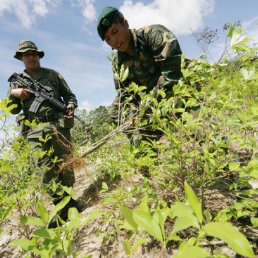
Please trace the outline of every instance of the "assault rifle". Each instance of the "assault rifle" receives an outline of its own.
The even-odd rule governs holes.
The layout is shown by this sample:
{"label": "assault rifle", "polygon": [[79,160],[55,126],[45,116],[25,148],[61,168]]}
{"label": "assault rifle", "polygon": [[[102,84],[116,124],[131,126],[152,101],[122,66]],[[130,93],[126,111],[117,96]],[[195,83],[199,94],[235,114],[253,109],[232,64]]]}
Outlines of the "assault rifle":
{"label": "assault rifle", "polygon": [[[48,101],[51,105],[55,107],[62,112],[67,115],[68,115],[70,111],[63,102],[60,101],[53,97],[50,92],[41,83],[37,81],[33,82],[28,82],[19,75],[17,73],[13,73],[8,80],[8,82],[18,83],[17,84],[32,91],[35,96],[35,98],[30,107],[29,111],[36,113],[37,113],[38,110],[40,106],[44,101]],[[72,115],[87,127],[89,127],[81,118],[76,115]]]}

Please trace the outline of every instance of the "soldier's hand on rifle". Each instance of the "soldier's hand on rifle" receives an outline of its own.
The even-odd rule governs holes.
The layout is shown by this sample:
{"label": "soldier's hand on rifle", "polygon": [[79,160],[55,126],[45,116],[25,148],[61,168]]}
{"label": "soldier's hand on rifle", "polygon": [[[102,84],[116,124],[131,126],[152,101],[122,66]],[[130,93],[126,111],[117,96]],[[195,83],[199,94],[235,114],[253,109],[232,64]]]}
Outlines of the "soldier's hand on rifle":
{"label": "soldier's hand on rifle", "polygon": [[74,116],[74,110],[72,106],[70,105],[68,105],[67,108],[69,110],[68,114],[64,115],[65,118],[72,119]]}
{"label": "soldier's hand on rifle", "polygon": [[11,90],[11,94],[15,97],[19,98],[23,100],[26,100],[30,98],[30,95],[34,93],[33,91],[23,88],[16,88],[18,89],[13,89]]}

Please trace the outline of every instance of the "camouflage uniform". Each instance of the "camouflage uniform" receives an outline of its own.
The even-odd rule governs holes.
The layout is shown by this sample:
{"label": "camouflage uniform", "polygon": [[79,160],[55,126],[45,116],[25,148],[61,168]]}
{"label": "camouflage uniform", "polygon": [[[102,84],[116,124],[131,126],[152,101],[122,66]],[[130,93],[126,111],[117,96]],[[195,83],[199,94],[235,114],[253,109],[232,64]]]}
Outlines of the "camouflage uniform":
{"label": "camouflage uniform", "polygon": [[[125,98],[129,96],[125,91],[125,88],[128,87],[131,82],[134,82],[140,86],[143,85],[147,87],[146,91],[149,92],[152,90],[156,91],[162,88],[167,93],[167,97],[171,97],[173,94],[172,86],[177,83],[182,74],[181,73],[181,55],[182,53],[178,42],[174,34],[162,25],[152,25],[136,30],[130,30],[133,49],[132,55],[118,51],[113,63],[113,71],[120,71],[122,65],[124,65],[124,69],[129,68],[129,73],[128,78],[122,83],[115,81],[115,86],[118,94],[112,105],[112,109],[111,111],[112,115],[116,114],[115,110],[117,110],[118,104],[124,102]],[[150,128],[137,133],[132,141],[138,143],[141,139],[146,138],[140,135],[150,136],[155,136],[149,138],[158,138],[162,133],[153,131]],[[140,96],[134,96],[130,107],[132,112],[138,108],[138,104],[140,100]]]}
{"label": "camouflage uniform", "polygon": [[[53,152],[50,156],[46,156],[39,160],[35,160],[41,168],[41,172],[43,175],[43,183],[48,185],[53,178],[56,182],[60,182],[63,184],[61,185],[72,186],[75,181],[73,168],[68,167],[59,173],[59,168],[60,162],[55,164],[51,161],[55,156],[61,159],[65,162],[71,153],[72,146],[71,145],[71,134],[70,136],[71,121],[73,120],[64,118],[64,114],[59,112],[56,108],[50,105],[46,99],[40,106],[37,113],[30,112],[29,109],[36,96],[31,95],[29,99],[25,101],[15,97],[11,93],[11,89],[21,87],[14,83],[10,83],[7,98],[12,102],[8,105],[15,104],[18,106],[11,111],[14,114],[19,114],[17,121],[21,128],[21,132],[24,137],[28,139],[29,144],[32,145],[35,151],[41,149],[45,151],[50,150],[53,146]],[[78,107],[76,98],[61,75],[53,70],[45,68],[40,68],[40,71],[35,79],[46,87],[45,88],[51,92],[52,96],[59,100],[63,99],[66,105],[70,104],[74,108]],[[31,128],[25,125],[25,120],[33,121],[35,118],[37,122],[45,123],[35,128]],[[28,73],[25,71],[19,75],[29,82],[33,82],[33,80]],[[42,142],[40,142],[39,138],[45,138],[48,134],[52,138],[41,146]]]}
{"label": "camouflage uniform", "polygon": [[[162,25],[152,25],[136,30],[130,30],[133,43],[133,52],[132,56],[122,52],[117,52],[115,61],[118,65],[118,71],[123,64],[125,68],[129,68],[129,74],[127,79],[120,88],[127,87],[132,81],[139,85],[143,85],[147,87],[147,93],[155,87],[164,88],[170,91],[172,86],[178,81],[181,76],[181,55],[182,53],[178,42],[174,34]],[[118,82],[115,83],[117,91],[120,87]]]}
{"label": "camouflage uniform", "polygon": [[[117,8],[110,6],[106,6],[99,15],[97,25],[97,30],[101,39],[104,40],[108,30],[113,24],[120,24],[123,26],[121,31],[110,31],[108,35],[107,42],[111,47],[116,46],[120,39],[116,39],[121,35],[122,42],[124,39],[127,44],[130,39],[130,50],[126,48],[124,52],[117,51],[113,64],[113,71],[118,74],[123,64],[124,69],[129,69],[128,78],[121,83],[115,80],[115,84],[118,94],[112,105],[110,112],[112,118],[118,117],[118,112],[125,102],[126,97],[132,97],[130,103],[131,114],[139,108],[140,96],[130,96],[125,89],[133,82],[141,86],[147,86],[146,93],[153,90],[154,96],[158,89],[164,89],[168,97],[173,96],[172,86],[177,83],[182,75],[181,70],[181,50],[178,42],[174,34],[162,25],[152,25],[144,27],[140,29],[129,29],[129,26],[122,13]],[[137,132],[138,143],[142,138],[146,139],[154,133],[154,138],[158,138],[162,132],[155,132],[151,129],[151,125],[148,125],[145,131]],[[115,41],[112,41],[111,38],[116,38]],[[146,135],[143,137],[140,135]],[[127,32],[127,27],[129,31]]]}

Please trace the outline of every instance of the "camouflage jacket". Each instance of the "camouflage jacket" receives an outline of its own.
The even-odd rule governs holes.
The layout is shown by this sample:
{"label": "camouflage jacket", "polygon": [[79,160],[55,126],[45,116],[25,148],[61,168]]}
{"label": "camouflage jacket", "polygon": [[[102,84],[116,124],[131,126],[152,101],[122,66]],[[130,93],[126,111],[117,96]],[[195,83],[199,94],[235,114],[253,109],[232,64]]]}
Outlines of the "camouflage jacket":
{"label": "camouflage jacket", "polygon": [[[24,119],[32,120],[37,117],[45,117],[50,118],[48,120],[57,120],[65,114],[60,114],[60,111],[55,107],[54,107],[46,100],[42,102],[37,112],[38,113],[34,113],[29,110],[32,103],[36,96],[31,95],[29,99],[25,101],[15,97],[11,94],[11,90],[17,88],[22,87],[14,83],[10,83],[7,95],[7,98],[12,101],[8,105],[16,104],[17,106],[11,111],[13,114],[17,114],[21,113],[20,119],[26,120]],[[63,77],[57,72],[51,69],[44,68],[40,68],[40,71],[37,76],[36,80],[42,84],[52,95],[55,98],[59,100],[63,100],[66,105],[70,104],[73,108],[77,108],[77,100],[75,96],[70,89]],[[23,78],[29,82],[33,82],[33,80],[28,73],[25,71],[20,74]]]}
{"label": "camouflage jacket", "polygon": [[[115,80],[116,91],[121,92],[121,97],[120,101],[123,102],[127,94],[124,93],[124,88],[128,86],[131,82],[134,82],[140,86],[147,86],[147,92],[151,91],[154,87],[163,88],[166,90],[172,91],[172,86],[178,81],[181,76],[181,55],[182,53],[178,42],[174,34],[162,25],[150,25],[137,30],[130,30],[133,48],[133,52],[132,55],[118,51],[113,63],[113,72],[120,71],[121,66],[124,65],[124,69],[129,68],[129,74],[127,80],[121,83],[121,82]],[[137,100],[135,100],[133,104],[137,105]]]}

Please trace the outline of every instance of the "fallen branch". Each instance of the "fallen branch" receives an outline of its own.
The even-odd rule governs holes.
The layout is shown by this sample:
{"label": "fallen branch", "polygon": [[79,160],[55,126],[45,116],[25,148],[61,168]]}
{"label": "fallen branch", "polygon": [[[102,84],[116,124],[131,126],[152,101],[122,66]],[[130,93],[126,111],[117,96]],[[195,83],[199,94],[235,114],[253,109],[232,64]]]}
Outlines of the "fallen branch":
{"label": "fallen branch", "polygon": [[91,145],[84,153],[79,156],[79,158],[83,158],[94,151],[102,146],[107,143],[107,141],[111,139],[118,134],[121,133],[128,131],[128,130],[131,126],[131,123],[129,122],[127,122],[119,126],[114,130],[108,134],[99,141]]}

